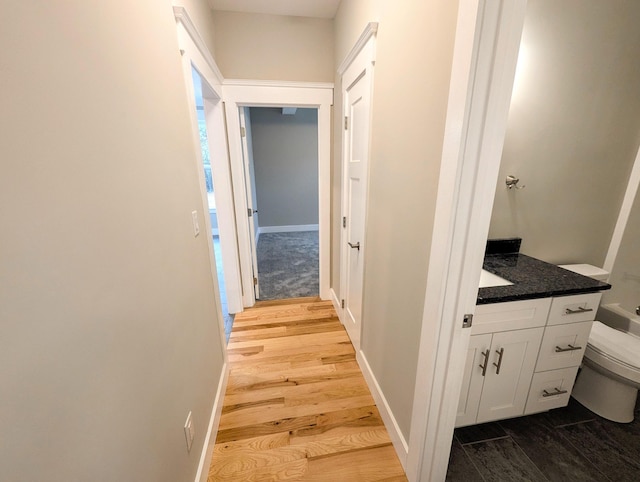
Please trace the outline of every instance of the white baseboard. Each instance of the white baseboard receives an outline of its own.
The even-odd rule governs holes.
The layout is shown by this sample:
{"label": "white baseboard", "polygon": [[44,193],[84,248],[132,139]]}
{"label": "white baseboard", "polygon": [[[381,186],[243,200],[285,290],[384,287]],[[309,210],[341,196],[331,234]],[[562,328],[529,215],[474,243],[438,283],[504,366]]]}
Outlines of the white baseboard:
{"label": "white baseboard", "polygon": [[220,420],[229,372],[228,364],[224,363],[222,371],[222,375],[220,380],[215,398],[207,432],[203,446],[197,473],[195,478],[195,482],[207,482],[208,474]]}
{"label": "white baseboard", "polygon": [[296,225],[274,226],[262,226],[258,228],[258,235],[262,233],[274,233],[287,232],[310,231],[319,231],[319,224],[308,224],[306,225]]}
{"label": "white baseboard", "polygon": [[343,315],[342,314],[342,309],[340,300],[335,291],[333,288],[330,288],[331,299],[335,310],[336,311],[341,322],[344,324],[343,320],[342,319]]}
{"label": "white baseboard", "polygon": [[356,358],[369,388],[375,401],[385,426],[389,434],[396,452],[405,471],[408,453],[408,445],[396,421],[377,381],[362,351],[357,351]]}

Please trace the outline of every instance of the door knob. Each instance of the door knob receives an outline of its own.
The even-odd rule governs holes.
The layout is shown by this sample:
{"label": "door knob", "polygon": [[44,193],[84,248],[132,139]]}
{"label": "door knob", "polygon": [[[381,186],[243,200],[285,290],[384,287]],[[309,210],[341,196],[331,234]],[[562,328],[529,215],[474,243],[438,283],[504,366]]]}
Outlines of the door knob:
{"label": "door knob", "polygon": [[350,242],[348,242],[348,245],[352,248],[356,248],[354,249],[360,250],[360,243],[358,242],[354,244],[353,244]]}

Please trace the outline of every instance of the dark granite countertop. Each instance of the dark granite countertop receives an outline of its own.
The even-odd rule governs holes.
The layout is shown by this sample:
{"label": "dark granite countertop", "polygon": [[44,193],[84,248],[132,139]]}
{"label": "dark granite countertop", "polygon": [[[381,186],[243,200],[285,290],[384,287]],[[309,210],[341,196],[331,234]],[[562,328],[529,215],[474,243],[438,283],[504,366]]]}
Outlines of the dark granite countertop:
{"label": "dark granite countertop", "polygon": [[611,285],[567,270],[543,261],[518,253],[504,253],[502,254],[486,254],[483,266],[485,270],[497,275],[513,283],[514,285],[480,288],[478,293],[477,304],[484,304],[568,295],[574,294],[596,292],[610,289]]}

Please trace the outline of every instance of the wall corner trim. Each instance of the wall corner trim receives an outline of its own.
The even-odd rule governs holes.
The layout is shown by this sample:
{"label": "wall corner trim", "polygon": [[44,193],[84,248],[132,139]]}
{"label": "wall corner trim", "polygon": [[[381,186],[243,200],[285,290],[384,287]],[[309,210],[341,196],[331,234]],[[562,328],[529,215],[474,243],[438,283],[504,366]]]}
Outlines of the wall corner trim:
{"label": "wall corner trim", "polygon": [[[367,43],[369,39],[377,34],[378,26],[378,22],[369,22],[360,36],[354,46],[341,63],[338,68],[337,71],[340,76],[344,73],[354,59]],[[371,62],[375,63],[375,53]]]}
{"label": "wall corner trim", "polygon": [[408,445],[391,410],[389,405],[362,350],[358,350],[356,356],[357,362],[360,367],[369,388],[375,401],[385,426],[390,436],[392,443],[401,463],[402,467],[406,472],[406,467],[408,452]]}
{"label": "wall corner trim", "polygon": [[208,48],[198,31],[185,8],[180,6],[174,6],[173,9],[175,19],[182,24],[187,32],[217,78],[217,81],[222,84],[224,80],[224,78]]}
{"label": "wall corner trim", "polygon": [[207,480],[212,457],[218,428],[220,421],[229,373],[229,366],[226,361],[223,366],[220,380],[214,401],[211,415],[206,436],[204,442],[196,475],[194,482],[206,482]]}

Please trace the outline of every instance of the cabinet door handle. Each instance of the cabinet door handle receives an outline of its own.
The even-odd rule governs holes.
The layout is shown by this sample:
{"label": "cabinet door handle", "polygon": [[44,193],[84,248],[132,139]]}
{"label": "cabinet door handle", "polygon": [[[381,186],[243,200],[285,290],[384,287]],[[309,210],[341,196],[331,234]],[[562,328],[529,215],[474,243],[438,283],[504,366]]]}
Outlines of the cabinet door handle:
{"label": "cabinet door handle", "polygon": [[496,366],[496,374],[497,376],[500,372],[501,365],[503,357],[504,352],[504,348],[499,349],[501,350],[495,350],[497,351],[495,352],[499,354],[499,358],[497,364],[495,363],[492,364],[495,366]]}
{"label": "cabinet door handle", "polygon": [[574,310],[569,308],[565,308],[565,314],[569,315],[576,314],[585,313],[595,311],[591,308],[578,307],[578,308]]}
{"label": "cabinet door handle", "polygon": [[484,364],[485,365],[481,364],[479,366],[482,370],[482,376],[484,377],[486,374],[487,369],[490,350],[488,348],[486,351],[482,352],[481,353],[484,358]]}
{"label": "cabinet door handle", "polygon": [[568,391],[566,390],[560,390],[559,388],[555,387],[553,392],[550,392],[546,390],[543,390],[543,394],[542,396],[546,398],[547,397],[559,395],[568,393]]}
{"label": "cabinet door handle", "polygon": [[561,348],[560,346],[556,346],[554,351],[558,353],[565,352],[580,350],[583,348],[580,346],[574,346],[570,344],[569,343],[567,348]]}

